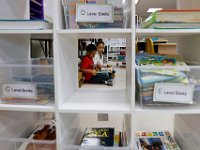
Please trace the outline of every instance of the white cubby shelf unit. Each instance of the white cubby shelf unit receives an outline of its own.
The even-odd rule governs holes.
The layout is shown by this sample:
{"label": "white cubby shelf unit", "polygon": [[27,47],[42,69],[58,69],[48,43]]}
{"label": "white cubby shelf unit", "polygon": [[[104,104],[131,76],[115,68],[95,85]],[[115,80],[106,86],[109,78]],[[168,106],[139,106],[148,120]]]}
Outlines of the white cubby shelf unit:
{"label": "white cubby shelf unit", "polygon": [[[169,30],[139,29],[135,29],[135,4],[134,0],[127,0],[129,3],[127,10],[131,12],[129,18],[131,23],[128,28],[114,29],[65,29],[63,10],[61,0],[46,1],[46,6],[50,3],[54,6],[52,7],[53,21],[53,29],[47,30],[0,30],[0,62],[15,61],[30,58],[30,38],[49,38],[53,39],[54,63],[54,82],[55,96],[53,102],[49,105],[39,106],[35,105],[5,104],[0,104],[0,137],[0,145],[5,147],[5,150],[11,150],[16,149],[21,144],[19,138],[24,138],[32,129],[36,122],[42,122],[42,118],[40,114],[48,112],[53,114],[56,121],[56,142],[57,150],[74,150],[85,149],[79,145],[82,132],[85,127],[114,127],[118,130],[127,131],[128,146],[119,148],[113,147],[87,147],[87,149],[94,150],[114,150],[118,149],[123,150],[134,150],[136,145],[134,136],[136,131],[158,131],[169,130],[179,143],[182,149],[188,150],[190,145],[193,145],[194,150],[198,150],[199,146],[200,133],[198,124],[200,123],[200,103],[198,103],[200,96],[196,95],[197,105],[189,106],[158,107],[144,108],[135,100],[135,71],[136,67],[135,60],[135,39],[142,37],[173,37],[177,39],[177,53],[190,63],[195,62],[197,66],[191,66],[192,73],[195,77],[200,78],[200,64],[199,50],[200,44],[200,29],[190,30],[183,29],[181,30]],[[78,87],[78,40],[84,38],[126,38],[126,82],[126,87],[120,88],[91,88],[83,89]],[[20,120],[25,114],[31,121],[23,120],[31,127],[27,130],[18,129],[25,126],[20,126],[20,121],[16,122],[12,120]],[[108,114],[109,121],[98,121],[98,114]],[[177,0],[178,7],[185,8],[180,3],[189,0]],[[193,7],[200,7],[199,0],[191,0],[197,3]],[[7,146],[9,142],[14,142],[14,147]],[[5,134],[9,135],[5,138],[1,138]],[[191,8],[188,4],[186,8]],[[184,136],[185,135],[190,135],[190,137]],[[17,0],[23,2],[25,0]],[[186,141],[191,138],[193,140]]]}

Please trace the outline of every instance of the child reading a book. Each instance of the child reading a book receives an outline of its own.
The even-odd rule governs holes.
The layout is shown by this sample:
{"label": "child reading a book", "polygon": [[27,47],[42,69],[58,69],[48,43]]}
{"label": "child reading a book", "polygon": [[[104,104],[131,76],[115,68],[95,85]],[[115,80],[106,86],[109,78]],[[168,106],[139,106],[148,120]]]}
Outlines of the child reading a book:
{"label": "child reading a book", "polygon": [[113,66],[107,64],[106,67],[103,62],[104,61],[103,54],[105,46],[105,45],[102,39],[98,39],[98,40],[97,44],[96,42],[97,52],[93,60],[94,60],[94,64],[100,71],[102,68],[103,67],[111,68],[108,70],[110,70],[109,74],[110,78],[113,78],[115,73],[115,69],[114,71],[111,67]]}
{"label": "child reading a book", "polygon": [[103,54],[105,46],[104,42],[103,42],[100,38],[96,44],[97,50],[97,52],[93,60],[94,60],[94,63],[100,70],[103,66],[103,61],[104,57],[103,59]]}
{"label": "child reading a book", "polygon": [[101,84],[111,85],[111,86],[113,85],[112,80],[108,80],[110,79],[108,73],[98,73],[98,69],[99,68],[95,67],[93,59],[95,57],[97,50],[96,46],[92,44],[89,44],[86,48],[86,52],[87,50],[86,56],[84,56],[81,62],[80,67],[80,71],[84,73],[85,75],[85,81],[86,83]]}

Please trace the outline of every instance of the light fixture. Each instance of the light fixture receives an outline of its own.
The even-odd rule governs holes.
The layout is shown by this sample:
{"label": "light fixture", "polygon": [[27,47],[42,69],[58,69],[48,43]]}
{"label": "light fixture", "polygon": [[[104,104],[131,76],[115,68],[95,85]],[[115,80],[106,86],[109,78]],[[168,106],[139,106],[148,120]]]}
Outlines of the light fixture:
{"label": "light fixture", "polygon": [[150,13],[160,10],[162,10],[162,8],[150,8],[146,11]]}
{"label": "light fixture", "polygon": [[135,4],[137,4],[139,0],[135,0]]}

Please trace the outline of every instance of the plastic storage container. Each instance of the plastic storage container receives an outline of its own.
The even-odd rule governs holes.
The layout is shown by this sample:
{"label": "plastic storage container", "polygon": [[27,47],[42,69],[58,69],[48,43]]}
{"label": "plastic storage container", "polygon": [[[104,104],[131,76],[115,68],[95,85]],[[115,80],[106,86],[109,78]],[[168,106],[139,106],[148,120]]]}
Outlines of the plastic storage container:
{"label": "plastic storage container", "polygon": [[49,123],[53,121],[47,120],[38,120],[38,116],[37,113],[28,112],[11,112],[1,111],[0,120],[0,128],[1,126],[0,135],[0,145],[2,150],[56,150],[56,140],[34,140],[32,139],[33,135],[33,132],[37,129],[41,129],[47,122]]}
{"label": "plastic storage container", "polygon": [[0,68],[1,72],[0,73],[1,97],[1,103],[13,103],[36,104],[47,104],[54,101],[54,85],[53,64],[53,59],[28,59],[30,60],[26,60],[9,63],[4,64],[0,64]]}
{"label": "plastic storage container", "polygon": [[[145,106],[160,106],[187,105],[191,106],[200,103],[200,90],[199,81],[200,77],[199,75],[200,71],[199,69],[194,67],[190,68],[186,66],[178,67],[169,67],[165,66],[167,67],[138,67],[136,71],[137,72],[136,77],[136,99],[138,100],[142,107]],[[191,93],[191,101],[189,98],[184,102],[181,101],[181,99],[174,98],[174,101],[167,101],[168,96],[166,94],[170,95],[165,91],[161,91],[166,93],[162,94],[165,95],[166,101],[161,99],[160,101],[156,100],[155,87],[156,83],[158,86],[158,82],[160,84],[165,83],[163,84],[169,83],[169,85],[174,85],[174,88],[170,89],[172,90],[167,92],[173,92],[171,93],[177,96],[181,94],[180,91],[177,90],[177,86],[181,85],[183,89],[189,87],[187,86],[191,86],[191,88],[194,88],[194,92]]]}
{"label": "plastic storage container", "polygon": [[[83,0],[62,0],[62,2],[64,10],[64,15],[65,19],[66,29],[75,29],[98,28],[125,28],[129,27],[130,22],[129,20],[131,12],[131,8],[127,8],[131,6],[131,1],[129,0],[89,0],[91,1]],[[90,20],[85,19],[80,21],[76,19],[77,17],[77,12],[76,8],[77,4],[82,4],[93,5],[96,7],[98,7],[107,4],[113,8],[110,11],[110,15],[112,15],[112,19],[110,22],[109,20],[105,21],[107,19],[95,20],[96,21],[89,19]],[[90,12],[94,12],[90,9],[89,11],[89,8],[86,8],[87,13]],[[98,13],[96,15],[100,12],[105,12],[104,10],[102,11],[102,10],[94,13]]]}
{"label": "plastic storage container", "polygon": [[101,120],[102,118],[97,115],[99,114],[89,114],[85,113],[87,114],[61,114],[61,124],[62,136],[61,138],[62,140],[60,144],[61,146],[61,150],[69,150],[67,149],[74,150],[124,150],[130,150],[129,144],[125,147],[118,147],[118,145],[114,144],[114,147],[94,146],[80,146],[85,129],[86,128],[104,128],[102,127],[109,128],[115,128],[115,133],[119,132],[120,131],[126,131],[127,137],[127,142],[130,143],[130,127],[131,125],[130,120],[131,120],[129,115],[121,114],[108,114],[108,118]]}
{"label": "plastic storage container", "polygon": [[[198,114],[181,114],[183,115],[178,114],[176,115],[168,113],[161,114],[157,113],[152,113],[144,114],[141,113],[136,115],[142,118],[137,118],[137,124],[135,128],[136,133],[139,132],[145,132],[148,137],[152,136],[153,138],[154,134],[149,136],[148,133],[169,131],[169,132],[180,148],[182,150],[199,150],[200,142],[200,136],[199,138],[200,129],[199,131],[200,115]],[[138,146],[135,142],[134,148],[134,150],[138,150]],[[145,138],[145,134],[144,136],[141,138]],[[134,141],[137,142],[137,138]],[[156,141],[155,144],[156,146]]]}

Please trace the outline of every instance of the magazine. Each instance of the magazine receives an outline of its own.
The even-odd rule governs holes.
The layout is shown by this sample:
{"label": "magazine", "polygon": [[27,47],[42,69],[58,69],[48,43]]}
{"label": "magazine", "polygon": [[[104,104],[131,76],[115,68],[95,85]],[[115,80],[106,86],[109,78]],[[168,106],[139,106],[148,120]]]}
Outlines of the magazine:
{"label": "magazine", "polygon": [[176,142],[171,135],[169,131],[166,131],[162,132],[140,132],[136,133],[136,140],[137,150],[181,150],[177,143]]}

